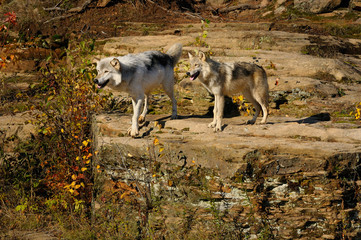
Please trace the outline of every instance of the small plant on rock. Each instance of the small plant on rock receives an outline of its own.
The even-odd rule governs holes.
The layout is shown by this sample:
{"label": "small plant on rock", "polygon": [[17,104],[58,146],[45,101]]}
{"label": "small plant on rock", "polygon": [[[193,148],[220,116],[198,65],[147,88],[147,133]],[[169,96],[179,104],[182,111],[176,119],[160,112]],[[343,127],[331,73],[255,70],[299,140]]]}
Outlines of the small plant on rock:
{"label": "small plant on rock", "polygon": [[244,116],[249,116],[253,112],[253,108],[247,103],[243,96],[244,95],[238,95],[240,96],[236,96],[232,97],[232,102],[238,104],[239,108],[239,111],[244,113]]}
{"label": "small plant on rock", "polygon": [[357,105],[356,103],[356,108],[354,113],[353,110],[350,114],[350,115],[354,115],[355,119],[357,120],[361,120],[361,103],[360,101]]}

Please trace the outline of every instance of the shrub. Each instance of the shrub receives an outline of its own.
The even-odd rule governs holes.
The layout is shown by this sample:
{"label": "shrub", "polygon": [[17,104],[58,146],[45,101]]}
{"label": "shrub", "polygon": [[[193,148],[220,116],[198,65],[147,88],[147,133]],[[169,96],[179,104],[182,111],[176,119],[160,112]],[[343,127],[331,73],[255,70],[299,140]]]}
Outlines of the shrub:
{"label": "shrub", "polygon": [[91,163],[94,152],[92,147],[91,122],[92,116],[104,101],[92,81],[95,75],[94,66],[84,57],[91,53],[94,45],[92,41],[83,41],[70,52],[72,59],[82,60],[79,64],[71,63],[72,67],[63,66],[51,68],[50,61],[41,71],[42,76],[40,83],[30,88],[37,88],[37,96],[29,100],[31,114],[34,118],[29,123],[34,124],[37,130],[36,134],[33,134],[31,139],[22,142],[18,147],[15,156],[4,158],[4,163],[0,167],[5,180],[0,183],[5,191],[0,193],[0,197],[8,194],[5,189],[12,189],[8,186],[15,186],[15,195],[19,195],[22,200],[27,199],[26,204],[19,200],[17,209],[22,211],[29,210],[28,206],[42,206],[52,210],[67,210],[84,213],[91,200],[92,185],[92,176]]}

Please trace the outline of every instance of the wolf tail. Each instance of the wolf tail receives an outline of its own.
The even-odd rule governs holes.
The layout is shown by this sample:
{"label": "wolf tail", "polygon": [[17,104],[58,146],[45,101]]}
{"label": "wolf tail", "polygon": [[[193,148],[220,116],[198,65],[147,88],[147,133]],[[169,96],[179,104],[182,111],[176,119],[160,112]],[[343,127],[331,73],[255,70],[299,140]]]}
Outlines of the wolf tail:
{"label": "wolf tail", "polygon": [[166,53],[168,55],[172,58],[173,66],[175,66],[178,62],[182,54],[182,44],[178,43],[177,43],[173,45],[172,45]]}

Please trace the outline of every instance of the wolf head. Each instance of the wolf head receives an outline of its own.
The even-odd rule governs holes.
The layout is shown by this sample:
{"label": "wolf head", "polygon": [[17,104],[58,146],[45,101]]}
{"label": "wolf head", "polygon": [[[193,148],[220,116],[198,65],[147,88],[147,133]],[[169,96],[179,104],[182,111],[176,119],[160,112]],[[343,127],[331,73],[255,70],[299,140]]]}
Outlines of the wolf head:
{"label": "wolf head", "polygon": [[199,56],[193,56],[192,54],[188,53],[189,58],[190,62],[190,71],[186,73],[190,78],[192,81],[196,79],[199,76],[203,74],[204,67],[207,63],[206,61],[207,59],[204,53],[200,51],[198,55]]}
{"label": "wolf head", "polygon": [[110,85],[115,86],[119,85],[121,83],[122,79],[121,69],[121,65],[120,61],[116,58],[107,58],[97,61],[97,65],[96,69],[98,74],[97,75],[95,79],[93,80],[95,84],[97,84],[98,89],[99,88],[103,88],[110,83]]}

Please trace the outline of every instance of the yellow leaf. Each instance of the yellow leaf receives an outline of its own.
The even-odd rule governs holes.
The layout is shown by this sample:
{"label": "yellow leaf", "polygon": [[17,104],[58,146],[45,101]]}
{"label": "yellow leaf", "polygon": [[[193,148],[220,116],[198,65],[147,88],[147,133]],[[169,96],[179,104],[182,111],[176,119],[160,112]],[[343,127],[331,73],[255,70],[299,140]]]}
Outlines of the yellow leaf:
{"label": "yellow leaf", "polygon": [[159,149],[159,153],[160,152],[164,151],[164,147],[160,147]]}
{"label": "yellow leaf", "polygon": [[154,146],[155,146],[159,145],[159,141],[158,138],[155,138],[153,142]]}
{"label": "yellow leaf", "polygon": [[88,141],[84,141],[82,142],[85,147],[88,145]]}
{"label": "yellow leaf", "polygon": [[71,184],[72,188],[73,187],[77,184],[76,183],[74,180]]}
{"label": "yellow leaf", "polygon": [[77,177],[74,173],[72,176],[72,180],[76,180],[77,178]]}
{"label": "yellow leaf", "polygon": [[100,165],[97,165],[96,168],[99,169],[100,167]]}
{"label": "yellow leaf", "polygon": [[79,160],[80,159],[79,155],[77,158],[76,156],[76,160]]}
{"label": "yellow leaf", "polygon": [[89,164],[90,162],[90,160],[88,160],[84,163]]}
{"label": "yellow leaf", "polygon": [[126,197],[127,193],[128,192],[124,192],[120,197],[120,199],[123,199],[125,195]]}
{"label": "yellow leaf", "polygon": [[85,167],[81,168],[81,171],[86,171],[87,169],[88,168]]}
{"label": "yellow leaf", "polygon": [[172,187],[173,185],[173,181],[172,180],[168,180],[168,186]]}
{"label": "yellow leaf", "polygon": [[80,184],[84,189],[85,187],[85,186],[83,182],[81,182]]}
{"label": "yellow leaf", "polygon": [[61,132],[64,133],[64,129],[62,127]]}
{"label": "yellow leaf", "polygon": [[81,187],[81,185],[79,184],[77,185],[75,185],[75,189],[77,189]]}

